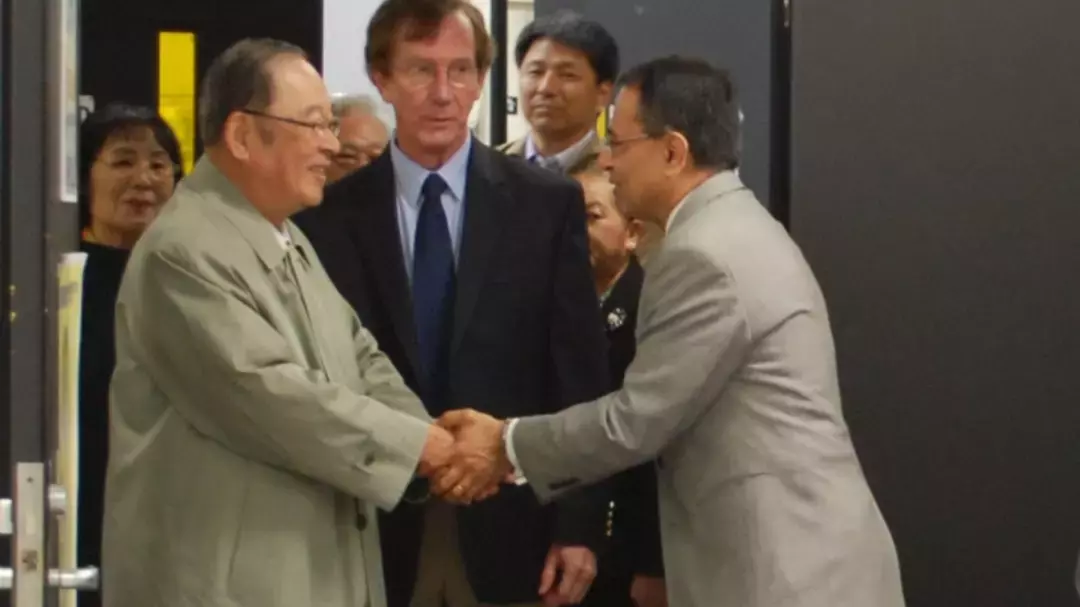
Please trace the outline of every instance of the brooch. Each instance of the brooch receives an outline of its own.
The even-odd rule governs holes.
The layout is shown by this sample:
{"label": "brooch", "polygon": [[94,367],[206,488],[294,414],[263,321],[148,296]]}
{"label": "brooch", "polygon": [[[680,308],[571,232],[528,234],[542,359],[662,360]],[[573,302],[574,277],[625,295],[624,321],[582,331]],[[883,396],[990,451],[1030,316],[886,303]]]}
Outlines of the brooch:
{"label": "brooch", "polygon": [[625,323],[627,315],[625,311],[621,308],[617,308],[609,313],[607,317],[608,330],[614,330],[619,328]]}

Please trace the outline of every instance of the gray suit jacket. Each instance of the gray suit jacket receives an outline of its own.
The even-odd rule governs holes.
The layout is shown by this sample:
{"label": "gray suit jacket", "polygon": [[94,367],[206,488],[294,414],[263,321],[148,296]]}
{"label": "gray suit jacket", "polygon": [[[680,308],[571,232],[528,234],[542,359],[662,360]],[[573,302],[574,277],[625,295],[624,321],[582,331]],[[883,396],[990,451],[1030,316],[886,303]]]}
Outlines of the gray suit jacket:
{"label": "gray suit jacket", "polygon": [[511,438],[521,470],[542,500],[658,456],[661,526],[670,604],[680,607],[898,607],[903,605],[898,563],[892,539],[865,480],[842,415],[832,338],[825,303],[814,276],[794,242],[732,172],[713,176],[685,199],[648,271],[640,303],[637,353],[620,391],[554,415],[519,419]]}
{"label": "gray suit jacket", "polygon": [[274,229],[205,157],[135,247],[119,293],[116,329],[117,365],[111,387],[110,456],[107,477],[103,548],[104,604],[109,607],[376,607],[385,603],[376,524],[365,524],[376,506],[389,510],[398,502],[415,471],[431,420],[329,280],[307,239],[289,223],[286,228],[299,250],[300,282],[293,281],[284,247]]}

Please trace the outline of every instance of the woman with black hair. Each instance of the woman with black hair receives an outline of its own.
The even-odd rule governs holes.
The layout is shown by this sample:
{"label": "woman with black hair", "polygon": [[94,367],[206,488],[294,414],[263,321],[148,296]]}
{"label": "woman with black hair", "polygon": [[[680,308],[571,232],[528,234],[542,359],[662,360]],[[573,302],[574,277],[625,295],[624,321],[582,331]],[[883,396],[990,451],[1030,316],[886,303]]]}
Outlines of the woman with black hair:
{"label": "woman with black hair", "polygon": [[[87,255],[83,284],[79,401],[80,427],[78,513],[78,563],[100,566],[105,472],[107,460],[109,384],[115,362],[114,341],[114,310],[120,283],[131,248],[170,197],[182,173],[180,149],[175,134],[157,113],[148,108],[123,104],[111,104],[86,118],[80,128],[79,155],[81,248]],[[80,594],[80,607],[95,607],[101,604],[100,593]]]}

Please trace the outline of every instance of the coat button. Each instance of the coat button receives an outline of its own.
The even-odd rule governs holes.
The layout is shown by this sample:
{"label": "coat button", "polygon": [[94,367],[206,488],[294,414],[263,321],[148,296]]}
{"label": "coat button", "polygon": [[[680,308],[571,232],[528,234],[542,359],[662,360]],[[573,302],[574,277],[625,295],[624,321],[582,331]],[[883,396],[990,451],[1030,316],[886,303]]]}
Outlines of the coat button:
{"label": "coat button", "polygon": [[364,459],[364,466],[370,466],[374,464],[376,459],[374,453],[368,453]]}

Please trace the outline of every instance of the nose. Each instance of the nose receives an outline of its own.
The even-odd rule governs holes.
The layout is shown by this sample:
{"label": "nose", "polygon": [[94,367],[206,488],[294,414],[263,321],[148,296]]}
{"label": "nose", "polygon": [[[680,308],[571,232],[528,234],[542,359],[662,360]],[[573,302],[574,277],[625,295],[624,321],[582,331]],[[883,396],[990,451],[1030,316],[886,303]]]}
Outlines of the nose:
{"label": "nose", "polygon": [[601,170],[610,171],[613,165],[612,152],[610,146],[604,145],[600,150],[597,159],[598,166]]}
{"label": "nose", "polygon": [[451,84],[448,70],[436,70],[436,76],[432,86],[432,99],[441,104],[446,103],[452,100],[451,88]]}
{"label": "nose", "polygon": [[133,185],[140,188],[150,188],[154,181],[154,171],[148,163],[142,163],[138,170],[137,170],[133,181]]}
{"label": "nose", "polygon": [[340,150],[341,145],[338,137],[331,132],[326,132],[319,140],[320,151],[330,157],[336,155]]}
{"label": "nose", "polygon": [[543,93],[550,94],[554,91],[556,83],[556,77],[552,71],[547,71],[540,79],[537,86],[537,91]]}

